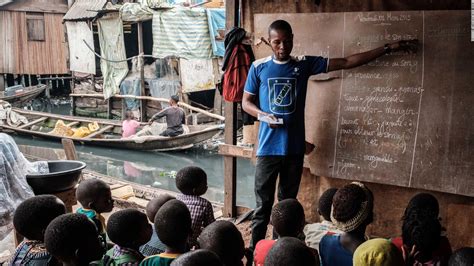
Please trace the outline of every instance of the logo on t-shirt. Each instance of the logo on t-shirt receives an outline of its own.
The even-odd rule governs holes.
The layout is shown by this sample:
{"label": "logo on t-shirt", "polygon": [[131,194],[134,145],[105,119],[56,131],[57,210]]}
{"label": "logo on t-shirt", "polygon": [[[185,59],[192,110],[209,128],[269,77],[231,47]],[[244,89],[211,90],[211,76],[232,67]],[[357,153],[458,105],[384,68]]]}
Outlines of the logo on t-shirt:
{"label": "logo on t-shirt", "polygon": [[269,96],[269,102],[270,110],[275,114],[279,114],[284,115],[293,113],[296,109],[296,78],[268,78]]}

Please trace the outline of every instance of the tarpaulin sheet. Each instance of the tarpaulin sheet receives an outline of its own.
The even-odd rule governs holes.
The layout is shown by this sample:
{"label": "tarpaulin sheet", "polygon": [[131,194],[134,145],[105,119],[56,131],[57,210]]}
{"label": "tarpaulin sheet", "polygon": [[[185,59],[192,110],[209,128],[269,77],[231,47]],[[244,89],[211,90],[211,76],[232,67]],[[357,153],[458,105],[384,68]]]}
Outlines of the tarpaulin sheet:
{"label": "tarpaulin sheet", "polygon": [[78,21],[80,22],[65,22],[66,26],[68,39],[69,48],[70,70],[76,72],[86,73],[95,75],[96,73],[95,55],[87,46],[84,42],[85,41],[90,47],[94,47],[93,32],[89,27],[86,22]]}
{"label": "tarpaulin sheet", "polygon": [[208,22],[211,41],[212,45],[213,55],[216,56],[223,57],[225,52],[224,42],[225,22],[226,24],[225,15],[225,9],[207,9]]}
{"label": "tarpaulin sheet", "polygon": [[120,10],[119,10],[122,21],[134,22],[150,20],[153,18],[153,10],[150,9],[146,4],[134,3],[124,3],[120,8]]}
{"label": "tarpaulin sheet", "polygon": [[213,59],[185,59],[181,58],[180,61],[180,73],[185,73],[181,76],[182,88],[182,92],[184,93],[214,89],[216,88],[214,74],[213,63]]}
{"label": "tarpaulin sheet", "polygon": [[192,9],[177,7],[176,8],[164,11],[163,10],[155,11],[153,18],[153,56],[160,58],[168,56],[176,56],[189,59],[196,58],[212,58],[212,47],[207,17],[205,9],[197,8]]}
{"label": "tarpaulin sheet", "polygon": [[158,78],[160,79],[156,79],[148,80],[150,91],[151,96],[159,98],[164,98],[168,99],[173,95],[177,94],[179,90],[180,86],[180,81],[178,80],[169,79],[165,78]]}
{"label": "tarpaulin sheet", "polygon": [[[127,80],[123,80],[120,86],[120,89],[121,95],[129,95],[140,96],[140,91],[141,83],[139,79],[129,80],[125,79]],[[125,102],[127,109],[131,110],[135,110],[139,108],[139,101],[138,99],[134,99],[128,98],[129,99],[125,99]]]}
{"label": "tarpaulin sheet", "polygon": [[[101,56],[106,59],[111,60],[126,60],[126,55],[124,41],[122,20],[119,18],[118,14],[110,14],[97,20],[99,36],[99,40],[101,51]],[[128,66],[126,61],[120,62],[112,62],[101,59],[101,69],[103,77],[103,86],[104,98],[107,99],[120,91],[119,88],[121,81],[124,79],[128,72]]]}

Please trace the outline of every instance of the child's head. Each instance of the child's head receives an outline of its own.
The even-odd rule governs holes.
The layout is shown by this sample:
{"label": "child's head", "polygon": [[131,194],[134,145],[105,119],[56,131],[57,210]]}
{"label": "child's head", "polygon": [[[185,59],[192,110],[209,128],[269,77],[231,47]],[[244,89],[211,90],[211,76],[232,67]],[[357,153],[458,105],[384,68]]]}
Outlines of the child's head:
{"label": "child's head", "polygon": [[286,199],[277,203],[273,208],[271,214],[271,222],[273,226],[276,233],[281,237],[288,236],[293,237],[297,237],[302,231],[304,227],[305,221],[305,217],[304,210],[301,204],[295,199]]}
{"label": "child's head", "polygon": [[449,260],[449,266],[470,266],[474,265],[474,248],[470,247],[464,247],[455,251],[451,256]]}
{"label": "child's head", "polygon": [[414,245],[419,253],[416,259],[421,262],[424,262],[431,259],[433,251],[439,246],[441,230],[441,225],[438,219],[427,213],[421,210],[419,211],[413,211],[403,218],[402,234],[403,243],[410,251]]}
{"label": "child's head", "polygon": [[138,250],[139,247],[147,243],[150,239],[152,234],[152,230],[151,226],[148,222],[146,215],[138,210],[134,209],[125,209],[113,213],[109,218],[107,224],[107,234],[111,241],[121,247]]}
{"label": "child's head", "polygon": [[189,236],[191,232],[191,215],[186,205],[182,202],[173,198],[161,206],[156,214],[154,222],[155,229],[160,240],[170,249],[180,250],[183,253]]}
{"label": "child's head", "polygon": [[214,252],[207,250],[199,249],[201,250],[196,250],[188,252],[180,256],[171,263],[171,266],[222,266],[223,264],[218,256]]}
{"label": "child's head", "polygon": [[146,207],[146,214],[148,218],[151,222],[154,222],[156,214],[159,209],[163,204],[172,199],[174,199],[176,198],[168,194],[162,194],[157,197],[149,201]]}
{"label": "child's head", "polygon": [[40,195],[27,199],[19,204],[14,214],[13,223],[16,231],[26,238],[30,240],[44,241],[44,234],[47,227],[52,220],[58,216],[66,213],[66,208],[63,202],[55,196],[51,195]]}
{"label": "child's head", "polygon": [[204,194],[207,190],[207,176],[204,170],[198,167],[194,166],[189,166],[183,168],[177,172],[176,177],[176,186],[183,194],[188,195],[197,195],[199,196]]}
{"label": "child's head", "polygon": [[418,193],[410,200],[405,211],[404,215],[408,215],[410,212],[418,210],[422,210],[428,214],[432,216],[437,218],[439,215],[439,204],[437,199],[432,194],[426,193]]}
{"label": "child's head", "polygon": [[241,234],[234,224],[228,221],[219,220],[221,221],[216,221],[206,227],[202,232],[198,238],[198,243],[200,248],[215,252],[220,258],[224,265],[232,266],[233,265],[242,265],[242,260],[245,251],[244,242]]}
{"label": "child's head", "polygon": [[355,266],[376,265],[397,266],[401,265],[405,265],[402,254],[401,253],[396,246],[392,244],[388,239],[377,238],[366,241],[359,246],[355,251],[353,257],[353,262]]}
{"label": "child's head", "polygon": [[324,192],[319,199],[318,204],[317,212],[327,221],[331,221],[330,215],[331,213],[331,209],[333,198],[336,192],[337,192],[337,188],[330,188],[325,191]]}
{"label": "child's head", "polygon": [[88,179],[82,181],[79,185],[76,191],[76,197],[78,201],[79,201],[83,208],[91,209],[99,213],[108,212],[112,211],[114,202],[112,198],[110,187],[104,182],[98,179]]}
{"label": "child's head", "polygon": [[131,110],[127,110],[125,113],[125,119],[128,120],[134,119],[134,115],[132,111]]}
{"label": "child's head", "polygon": [[266,256],[264,265],[273,266],[300,265],[298,266],[314,266],[319,265],[319,261],[309,248],[301,241],[299,239],[291,237],[282,237],[274,244]]}
{"label": "child's head", "polygon": [[342,188],[338,189],[333,198],[333,202],[331,214],[331,219],[338,229],[345,232],[351,232],[360,229],[365,230],[366,226],[373,221],[373,193],[363,184],[358,182],[354,182],[347,185]]}
{"label": "child's head", "polygon": [[63,214],[52,221],[48,226],[45,233],[44,243],[48,252],[64,264],[87,265],[92,261],[101,259],[103,253],[103,249],[96,227],[93,222],[88,219],[85,215],[77,214]]}

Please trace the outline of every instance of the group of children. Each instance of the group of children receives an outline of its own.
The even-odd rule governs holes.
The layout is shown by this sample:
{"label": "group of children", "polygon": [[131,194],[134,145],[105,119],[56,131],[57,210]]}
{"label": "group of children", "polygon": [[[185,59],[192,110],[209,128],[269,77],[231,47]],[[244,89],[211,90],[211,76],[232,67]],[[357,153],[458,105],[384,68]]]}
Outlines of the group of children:
{"label": "group of children", "polygon": [[165,194],[150,201],[146,207],[146,214],[136,209],[125,209],[114,212],[105,223],[102,213],[111,211],[114,203],[109,186],[98,179],[83,180],[78,187],[75,195],[82,207],[75,213],[67,214],[64,202],[52,195],[42,195],[29,198],[20,204],[14,213],[14,227],[25,239],[18,247],[10,261],[10,265],[169,265],[242,266],[245,256],[249,265],[271,265],[460,265],[474,265],[474,248],[464,248],[452,254],[449,242],[440,223],[438,202],[432,194],[422,193],[412,198],[403,214],[402,237],[390,239],[377,238],[368,240],[366,236],[366,228],[374,219],[374,197],[369,188],[362,183],[354,182],[338,189],[332,188],[324,192],[318,202],[318,211],[324,221],[306,225],[304,209],[296,199],[288,199],[278,202],[272,209],[273,240],[261,240],[250,254],[238,229],[232,222],[221,220],[215,221],[211,203],[201,196],[207,191],[207,175],[201,168],[192,166],[181,169],[176,176],[176,186],[182,192],[175,197]]}

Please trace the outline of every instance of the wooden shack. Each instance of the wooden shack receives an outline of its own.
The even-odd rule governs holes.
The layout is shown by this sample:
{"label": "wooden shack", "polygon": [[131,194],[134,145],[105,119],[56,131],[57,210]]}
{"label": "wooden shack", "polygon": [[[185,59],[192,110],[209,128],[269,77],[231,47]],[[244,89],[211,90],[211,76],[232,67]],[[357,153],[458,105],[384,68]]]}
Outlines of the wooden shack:
{"label": "wooden shack", "polygon": [[[275,19],[284,19],[292,23],[295,36],[293,54],[321,55],[328,57],[341,57],[380,46],[386,42],[395,41],[401,38],[418,38],[422,44],[418,53],[405,60],[402,68],[396,58],[384,58],[354,71],[341,71],[324,76],[311,78],[308,87],[305,118],[306,124],[306,140],[316,145],[316,150],[307,156],[298,198],[303,204],[308,222],[319,221],[316,205],[320,195],[329,187],[340,187],[354,180],[365,182],[374,193],[375,201],[375,220],[368,230],[371,236],[391,237],[401,235],[401,217],[410,198],[419,192],[429,192],[436,196],[440,204],[440,217],[454,249],[464,246],[474,246],[474,237],[469,233],[474,215],[473,150],[473,129],[469,121],[473,116],[472,97],[468,84],[472,84],[472,59],[474,55],[474,46],[470,41],[470,1],[400,1],[388,0],[378,1],[368,0],[332,1],[318,0],[283,1],[243,0],[239,9],[233,1],[227,1],[230,15],[241,18],[241,27],[255,34],[254,50],[258,59],[271,54],[270,48],[258,40],[262,37],[267,38],[267,27]],[[378,98],[370,98],[370,93],[383,87],[369,75],[377,67],[382,68],[379,79],[402,93],[397,103],[393,102],[372,117],[390,125],[392,130],[390,134],[375,127],[371,130],[361,131],[355,123],[364,123],[365,129],[370,129],[368,117],[353,108],[351,101],[363,101],[369,99],[373,103],[370,107],[380,107],[383,96],[395,96],[387,91],[381,91]],[[236,214],[235,201],[232,196],[235,192],[235,166],[228,155],[250,157],[251,150],[246,155],[234,147],[221,147],[221,154],[226,155],[226,198],[225,215]],[[232,144],[232,132],[226,131],[226,144]],[[398,126],[392,108],[403,118]],[[226,111],[226,121],[230,121],[229,116]],[[234,130],[230,124],[227,129]]]}
{"label": "wooden shack", "polygon": [[18,80],[21,79],[30,81],[34,79],[33,83],[37,83],[36,75],[52,75],[65,74],[69,72],[67,65],[67,47],[65,41],[65,29],[62,23],[62,18],[68,9],[67,0],[2,0],[0,3],[0,36],[2,36],[0,43],[0,90],[14,83],[14,78]]}

